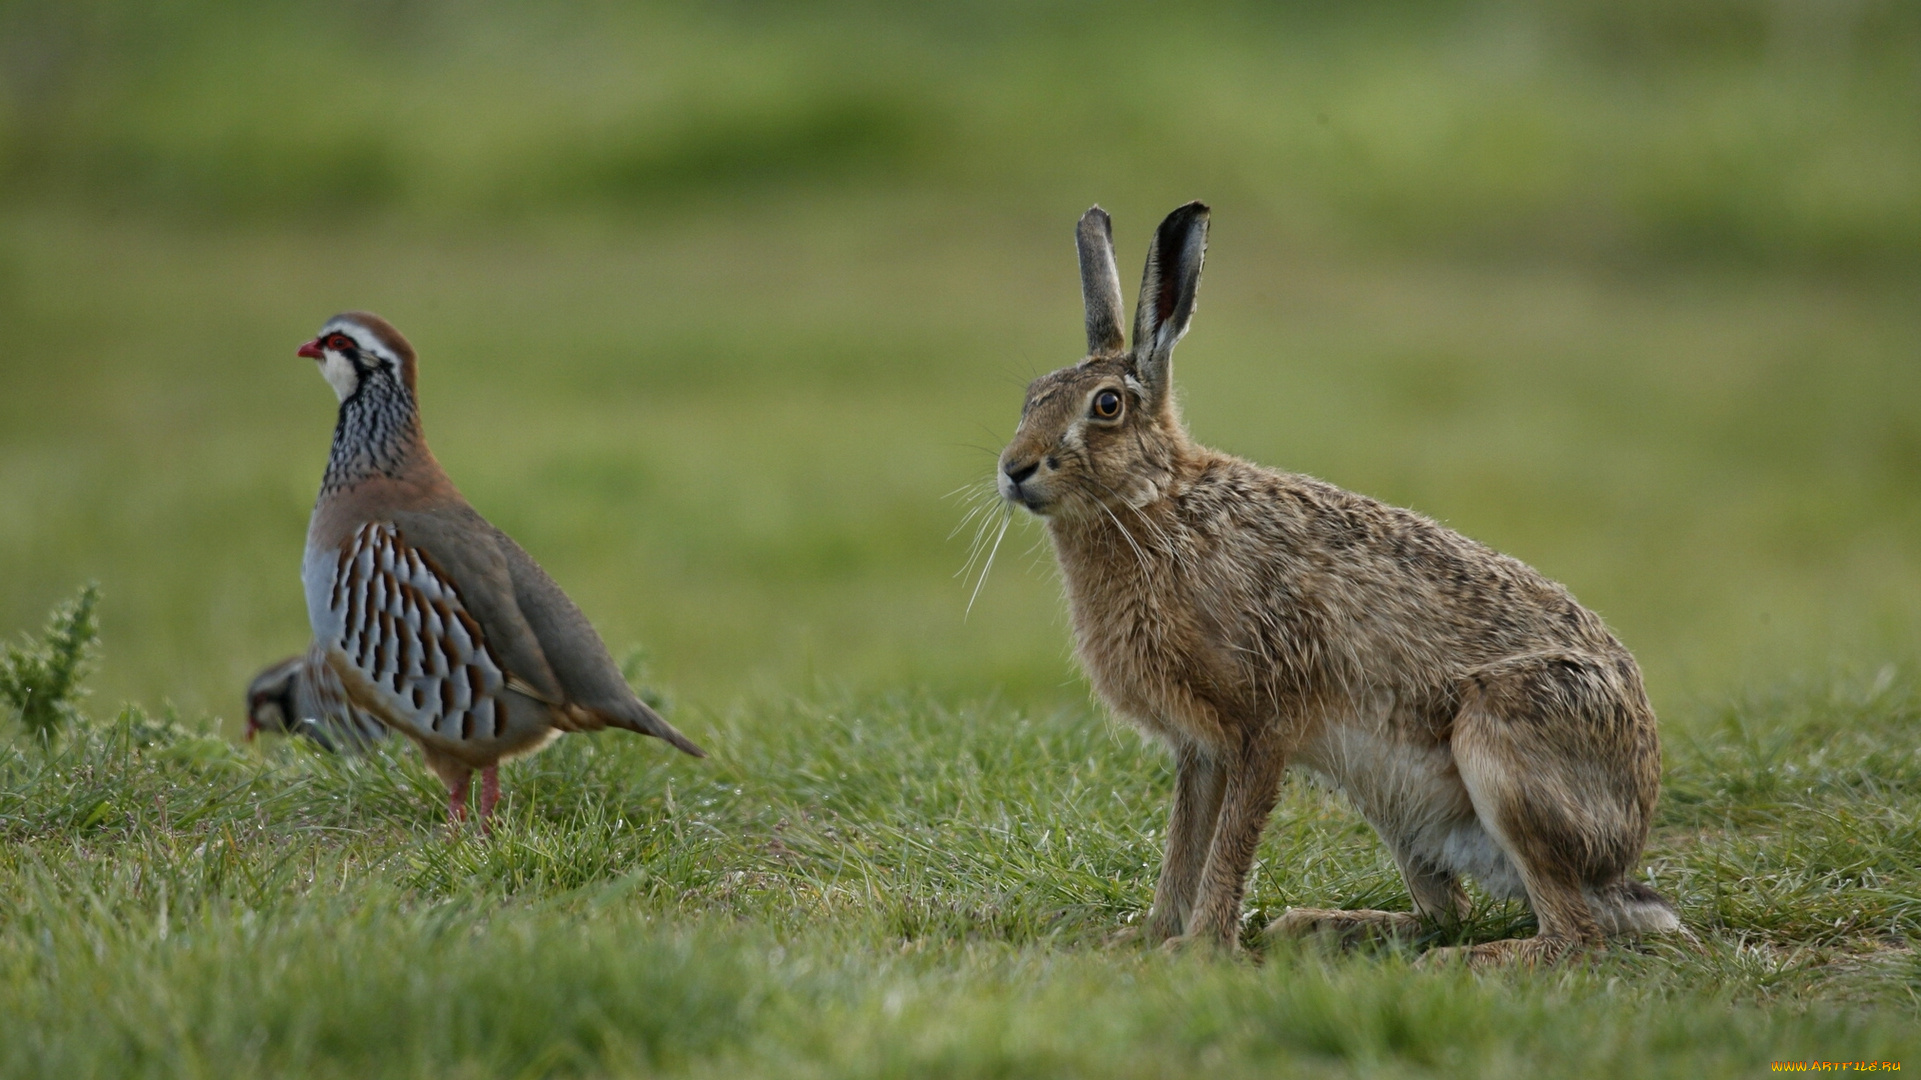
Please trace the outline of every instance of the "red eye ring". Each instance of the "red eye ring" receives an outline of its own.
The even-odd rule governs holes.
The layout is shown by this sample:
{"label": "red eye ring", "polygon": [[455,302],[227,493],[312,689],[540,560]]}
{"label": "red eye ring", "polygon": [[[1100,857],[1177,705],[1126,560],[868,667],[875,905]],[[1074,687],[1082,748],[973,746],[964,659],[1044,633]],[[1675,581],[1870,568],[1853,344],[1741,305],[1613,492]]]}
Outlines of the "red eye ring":
{"label": "red eye ring", "polygon": [[328,336],[324,344],[326,350],[345,354],[355,349],[355,344],[350,337],[342,333],[335,333]]}
{"label": "red eye ring", "polygon": [[1105,389],[1095,395],[1092,405],[1093,414],[1097,417],[1103,419],[1113,419],[1121,414],[1122,400],[1120,393],[1112,389]]}

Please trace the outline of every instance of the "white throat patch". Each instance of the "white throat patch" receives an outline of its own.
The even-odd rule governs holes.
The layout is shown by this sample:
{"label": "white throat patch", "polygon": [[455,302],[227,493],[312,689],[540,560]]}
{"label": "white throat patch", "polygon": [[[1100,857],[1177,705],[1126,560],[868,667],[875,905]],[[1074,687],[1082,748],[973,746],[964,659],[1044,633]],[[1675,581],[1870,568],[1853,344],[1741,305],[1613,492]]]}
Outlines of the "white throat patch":
{"label": "white throat patch", "polygon": [[339,400],[343,402],[352,394],[358,385],[359,377],[354,365],[343,355],[331,350],[325,350],[323,358],[319,365],[322,375],[334,390]]}

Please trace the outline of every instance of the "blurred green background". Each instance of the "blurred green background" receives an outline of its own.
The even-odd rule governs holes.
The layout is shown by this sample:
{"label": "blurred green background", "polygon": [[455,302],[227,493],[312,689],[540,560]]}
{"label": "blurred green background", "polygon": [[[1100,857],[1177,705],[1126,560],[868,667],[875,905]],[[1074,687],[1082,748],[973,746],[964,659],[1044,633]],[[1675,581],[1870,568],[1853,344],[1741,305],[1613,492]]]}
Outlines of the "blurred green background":
{"label": "blurred green background", "polygon": [[1420,509],[1569,583],[1638,652],[1664,709],[1761,677],[1914,658],[1921,566],[1921,4],[1883,0],[1572,0],[1422,4],[764,3],[523,5],[380,0],[329,4],[0,0],[0,631],[33,626],[84,578],[102,581],[107,653],[97,692],[234,717],[248,675],[306,640],[297,562],[333,419],[333,396],[293,349],[335,310],[364,306],[390,317],[420,348],[425,419],[435,450],[474,503],[543,561],[620,651],[644,646],[654,680],[705,707],[815,690],[907,687],[1035,705],[1082,698],[1042,531],[1018,522],[970,615],[961,489],[986,477],[1030,376],[1078,358],[1082,340],[1071,226],[1090,202],[1113,210],[1124,276],[1132,280],[1158,217],[1191,197],[1216,208],[1201,311],[1176,363],[1194,433],[1213,445]]}

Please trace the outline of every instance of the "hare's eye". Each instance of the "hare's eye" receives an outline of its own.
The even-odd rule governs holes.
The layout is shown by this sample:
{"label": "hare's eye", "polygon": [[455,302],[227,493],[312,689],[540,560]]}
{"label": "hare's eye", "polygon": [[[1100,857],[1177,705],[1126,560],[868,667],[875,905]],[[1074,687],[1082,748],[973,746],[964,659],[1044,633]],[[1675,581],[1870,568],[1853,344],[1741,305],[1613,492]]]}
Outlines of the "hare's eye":
{"label": "hare's eye", "polygon": [[1103,419],[1112,419],[1120,415],[1122,404],[1121,396],[1116,390],[1109,389],[1100,391],[1093,400],[1093,411],[1096,416]]}

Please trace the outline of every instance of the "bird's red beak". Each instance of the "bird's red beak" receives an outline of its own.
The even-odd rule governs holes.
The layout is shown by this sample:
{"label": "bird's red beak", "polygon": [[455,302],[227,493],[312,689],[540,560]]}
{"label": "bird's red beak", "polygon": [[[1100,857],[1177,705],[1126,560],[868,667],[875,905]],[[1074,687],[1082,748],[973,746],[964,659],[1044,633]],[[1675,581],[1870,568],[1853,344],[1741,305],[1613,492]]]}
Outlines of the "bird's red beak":
{"label": "bird's red beak", "polygon": [[248,743],[254,741],[260,728],[257,722],[250,716],[246,723],[244,738]]}
{"label": "bird's red beak", "polygon": [[325,358],[320,344],[320,340],[317,338],[301,345],[297,351],[297,356],[318,360]]}

